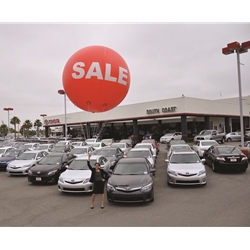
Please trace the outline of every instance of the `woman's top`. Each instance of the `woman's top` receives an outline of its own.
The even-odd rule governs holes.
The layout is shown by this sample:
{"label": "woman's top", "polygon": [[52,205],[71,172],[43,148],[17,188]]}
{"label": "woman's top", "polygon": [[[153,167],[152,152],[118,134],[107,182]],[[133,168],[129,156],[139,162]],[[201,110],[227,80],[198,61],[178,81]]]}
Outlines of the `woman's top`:
{"label": "woman's top", "polygon": [[95,172],[95,181],[102,181],[102,177],[101,172]]}

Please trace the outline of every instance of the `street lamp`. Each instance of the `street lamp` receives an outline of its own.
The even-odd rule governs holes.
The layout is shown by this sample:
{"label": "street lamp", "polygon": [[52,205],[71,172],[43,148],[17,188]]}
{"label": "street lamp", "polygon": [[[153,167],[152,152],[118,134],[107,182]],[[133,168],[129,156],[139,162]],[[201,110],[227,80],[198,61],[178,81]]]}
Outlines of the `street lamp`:
{"label": "street lamp", "polygon": [[2,110],[8,111],[8,135],[10,132],[10,127],[9,122],[10,124],[9,119],[9,111],[12,111],[14,109],[12,108],[5,108]]}
{"label": "street lamp", "polygon": [[58,93],[62,95],[64,95],[64,103],[65,117],[65,140],[67,140],[67,128],[66,113],[66,94],[64,90],[58,90]]}
{"label": "street lamp", "polygon": [[244,135],[243,120],[242,101],[242,97],[241,82],[240,63],[240,59],[239,54],[247,52],[250,47],[250,41],[248,41],[241,44],[238,42],[233,42],[226,45],[228,46],[222,49],[222,53],[225,55],[231,54],[235,52],[237,53],[237,62],[238,76],[239,94],[240,116],[240,120],[241,134],[241,144],[243,147],[244,143]]}
{"label": "street lamp", "polygon": [[[48,115],[46,114],[41,114],[39,115],[43,117],[43,128],[44,126],[44,117]],[[44,129],[44,137],[45,135],[45,127]]]}

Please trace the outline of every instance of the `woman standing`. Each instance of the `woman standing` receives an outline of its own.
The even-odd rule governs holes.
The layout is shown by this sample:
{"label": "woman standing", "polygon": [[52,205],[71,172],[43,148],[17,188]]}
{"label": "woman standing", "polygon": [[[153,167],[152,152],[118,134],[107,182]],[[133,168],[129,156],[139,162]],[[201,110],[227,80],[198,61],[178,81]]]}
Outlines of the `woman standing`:
{"label": "woman standing", "polygon": [[87,163],[89,168],[92,172],[90,180],[94,185],[91,203],[91,209],[95,208],[94,207],[94,203],[96,195],[97,194],[101,194],[101,207],[103,210],[104,206],[104,188],[106,179],[108,175],[104,170],[100,168],[100,164],[96,162],[94,169],[90,164],[90,160],[91,154],[88,154],[88,159]]}

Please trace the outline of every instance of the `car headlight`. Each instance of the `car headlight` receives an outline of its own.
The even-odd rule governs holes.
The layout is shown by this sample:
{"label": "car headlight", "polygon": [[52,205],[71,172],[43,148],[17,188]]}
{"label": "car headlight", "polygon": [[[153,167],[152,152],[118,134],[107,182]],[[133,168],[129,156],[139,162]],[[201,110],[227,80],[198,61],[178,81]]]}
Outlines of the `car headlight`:
{"label": "car headlight", "polygon": [[111,192],[116,191],[115,187],[108,183],[107,184],[107,191]]}
{"label": "car headlight", "polygon": [[219,161],[225,161],[225,158],[223,157],[217,157],[216,159]]}
{"label": "car headlight", "polygon": [[59,177],[59,182],[60,182],[64,183],[64,179],[61,177]]}
{"label": "car headlight", "polygon": [[244,156],[246,157],[243,157],[241,161],[249,160],[248,159],[248,157]]}
{"label": "car headlight", "polygon": [[31,170],[29,170],[28,173],[30,175],[32,175],[33,174]]}
{"label": "car headlight", "polygon": [[168,170],[168,173],[171,175],[177,176],[177,173],[176,172],[172,170]]}
{"label": "car headlight", "polygon": [[20,168],[26,168],[31,167],[31,164],[27,164],[29,165],[24,165]]}
{"label": "car headlight", "polygon": [[48,171],[48,175],[53,175],[57,173],[59,171],[57,169],[49,172]]}
{"label": "car headlight", "polygon": [[87,178],[83,180],[83,184],[87,183],[88,181],[89,183],[90,178]]}
{"label": "car headlight", "polygon": [[148,184],[141,188],[141,192],[148,192],[152,189],[153,185],[152,181],[151,183]]}
{"label": "car headlight", "polygon": [[206,174],[206,170],[201,170],[198,174],[198,176],[205,174]]}

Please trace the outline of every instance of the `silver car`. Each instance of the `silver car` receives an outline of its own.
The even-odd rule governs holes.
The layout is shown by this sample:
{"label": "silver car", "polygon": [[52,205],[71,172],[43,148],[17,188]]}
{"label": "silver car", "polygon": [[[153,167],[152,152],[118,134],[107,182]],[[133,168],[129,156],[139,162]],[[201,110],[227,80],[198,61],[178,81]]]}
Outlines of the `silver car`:
{"label": "silver car", "polygon": [[227,134],[226,135],[226,140],[227,142],[236,141],[241,141],[241,133],[239,132],[231,132]]}
{"label": "silver car", "polygon": [[[58,189],[60,192],[77,193],[85,193],[92,192],[93,190],[93,183],[89,182],[91,176],[91,172],[87,165],[88,155],[86,155],[79,157],[75,158],[63,173],[59,176],[58,185]],[[101,155],[92,155],[90,159],[90,163],[93,168],[96,162],[98,162],[103,169],[107,172],[108,172],[110,168],[110,164],[109,160],[105,157]]]}
{"label": "silver car", "polygon": [[36,163],[49,153],[47,151],[41,150],[33,150],[29,151],[26,151],[24,152],[16,158],[17,159],[11,162],[7,165],[6,170],[7,174],[12,175],[27,175],[30,168],[36,165]]}
{"label": "silver car", "polygon": [[170,158],[165,160],[167,163],[167,181],[169,185],[173,184],[178,185],[206,185],[207,182],[205,165],[204,164],[205,160],[204,159],[200,159],[196,152],[192,151],[189,151],[185,152],[173,152]]}

